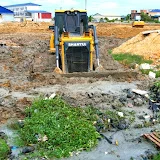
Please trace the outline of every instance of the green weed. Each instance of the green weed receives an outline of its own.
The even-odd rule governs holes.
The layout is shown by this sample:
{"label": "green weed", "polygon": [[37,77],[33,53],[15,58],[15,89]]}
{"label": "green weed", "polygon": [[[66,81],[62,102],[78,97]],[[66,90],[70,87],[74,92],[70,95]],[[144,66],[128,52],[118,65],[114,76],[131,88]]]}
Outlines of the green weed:
{"label": "green weed", "polygon": [[[33,102],[32,106],[26,109],[26,113],[27,117],[25,118],[24,127],[19,130],[20,137],[26,145],[33,144],[37,144],[37,148],[40,155],[42,156],[55,157],[59,158],[64,157],[69,157],[72,152],[80,150],[89,150],[93,147],[97,145],[98,141],[97,140],[100,136],[93,124],[92,120],[96,119],[91,116],[89,118],[87,113],[82,109],[78,107],[72,107],[64,102],[61,98],[57,97],[57,98],[51,100],[47,100],[39,99]],[[38,141],[38,138],[46,136],[48,140],[44,142],[42,141]]]}
{"label": "green weed", "polygon": [[[58,158],[65,157],[69,157],[73,152],[85,150],[89,151],[92,148],[96,146],[98,142],[98,138],[100,138],[100,134],[98,132],[106,131],[112,127],[116,127],[123,121],[127,119],[132,123],[135,117],[133,112],[123,112],[125,117],[121,117],[117,114],[119,110],[115,111],[107,110],[102,111],[94,107],[90,106],[83,108],[70,106],[59,97],[49,100],[39,99],[34,101],[32,105],[26,109],[26,117],[24,121],[24,126],[18,130],[20,137],[16,138],[17,143],[15,144],[22,146],[26,146],[30,144],[36,144],[36,151],[27,156],[29,159],[33,157],[39,158],[43,157],[47,157],[51,158],[55,157]],[[48,140],[46,141],[38,140],[46,136]],[[111,122],[108,121],[110,118]]]}
{"label": "green weed", "polygon": [[7,156],[10,150],[9,147],[5,141],[6,140],[0,139],[0,160],[4,160],[7,159]]}
{"label": "green weed", "polygon": [[154,72],[156,74],[156,78],[160,77],[160,70],[156,71],[152,70],[154,69],[149,69],[147,70],[141,70],[142,73],[148,75],[150,71]]}
{"label": "green weed", "polygon": [[160,154],[158,154],[154,156],[153,160],[160,160]]}
{"label": "green weed", "polygon": [[149,63],[150,64],[154,62],[151,60],[146,60],[142,57],[144,56],[129,54],[131,53],[122,53],[120,54],[112,54],[113,58],[118,61],[124,64],[125,65],[134,64],[132,63],[140,64],[145,63]]}

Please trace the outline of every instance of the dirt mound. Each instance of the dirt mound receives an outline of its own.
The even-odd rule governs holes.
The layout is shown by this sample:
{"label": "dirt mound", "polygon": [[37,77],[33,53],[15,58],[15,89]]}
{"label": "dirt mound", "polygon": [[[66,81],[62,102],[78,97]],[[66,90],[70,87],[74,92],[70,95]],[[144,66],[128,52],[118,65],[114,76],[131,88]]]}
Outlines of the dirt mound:
{"label": "dirt mound", "polygon": [[99,45],[100,59],[100,63],[106,71],[107,70],[119,70],[123,68],[118,62],[114,60],[110,54],[108,54],[108,50],[109,50],[121,45],[121,44],[127,40],[123,39],[122,39],[110,37],[99,37]]}
{"label": "dirt mound", "polygon": [[42,23],[38,22],[40,23],[30,22],[26,22],[18,23],[20,22],[16,22],[12,23],[1,23],[0,26],[0,34],[7,33],[5,34],[12,33],[26,33],[28,32],[33,33],[37,33],[37,32],[42,33],[53,32],[48,29],[48,26],[52,24],[49,23],[41,22]]}
{"label": "dirt mound", "polygon": [[98,36],[109,36],[119,38],[131,38],[135,36],[141,32],[143,31],[150,30],[156,30],[160,29],[160,25],[145,25],[145,27],[143,28],[132,28],[131,24],[111,24],[103,23],[99,23],[97,26],[97,32]]}
{"label": "dirt mound", "polygon": [[117,48],[116,47],[113,51],[113,53],[130,53],[144,56],[145,59],[150,59],[154,61],[155,63],[159,63],[160,57],[160,34],[158,33],[152,33],[148,35],[144,35],[141,33],[135,37],[122,44],[122,45]]}
{"label": "dirt mound", "polygon": [[[127,24],[119,23],[121,24],[109,23],[93,23],[97,28],[97,32],[98,36],[103,36],[107,37],[107,36],[119,38],[131,38],[143,31],[150,30],[156,30],[160,29],[160,25],[145,25],[145,27],[143,28],[132,28],[131,24]],[[52,33],[52,31],[48,29],[50,25],[52,25],[51,23],[43,22],[37,22],[39,23],[32,22],[26,21],[28,22],[24,22],[18,23],[20,22],[4,23],[0,23],[0,34],[6,33],[4,34],[15,33]]]}

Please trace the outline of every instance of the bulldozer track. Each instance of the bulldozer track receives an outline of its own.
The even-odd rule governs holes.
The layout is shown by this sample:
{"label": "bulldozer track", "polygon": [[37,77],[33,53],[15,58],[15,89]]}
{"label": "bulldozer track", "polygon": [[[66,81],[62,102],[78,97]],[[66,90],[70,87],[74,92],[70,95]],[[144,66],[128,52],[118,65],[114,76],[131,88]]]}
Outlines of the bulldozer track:
{"label": "bulldozer track", "polygon": [[144,134],[144,138],[145,137],[150,140],[154,143],[160,148],[160,140],[158,135],[156,135],[158,134],[154,132],[149,134]]}

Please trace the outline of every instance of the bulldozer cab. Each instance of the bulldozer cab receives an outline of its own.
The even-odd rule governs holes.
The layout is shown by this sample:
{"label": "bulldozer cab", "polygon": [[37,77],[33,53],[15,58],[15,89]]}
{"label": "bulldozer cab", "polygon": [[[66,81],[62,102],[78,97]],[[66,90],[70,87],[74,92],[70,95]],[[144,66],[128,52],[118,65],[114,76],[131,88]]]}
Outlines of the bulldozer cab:
{"label": "bulldozer cab", "polygon": [[84,9],[84,11],[76,10],[57,10],[55,13],[55,27],[56,25],[59,29],[59,33],[60,35],[64,32],[68,32],[74,34],[74,35],[77,34],[81,35],[82,34],[88,30],[88,20],[87,13]]}

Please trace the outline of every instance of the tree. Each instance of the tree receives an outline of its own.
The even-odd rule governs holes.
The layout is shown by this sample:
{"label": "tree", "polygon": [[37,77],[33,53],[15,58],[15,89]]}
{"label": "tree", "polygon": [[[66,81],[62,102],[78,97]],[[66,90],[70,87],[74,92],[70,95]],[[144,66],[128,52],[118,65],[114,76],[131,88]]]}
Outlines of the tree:
{"label": "tree", "polygon": [[151,17],[147,14],[143,12],[141,14],[141,20],[144,21],[149,21],[147,22],[152,21]]}
{"label": "tree", "polygon": [[126,19],[127,21],[131,19],[131,14],[128,14],[126,17]]}
{"label": "tree", "polygon": [[109,20],[106,16],[104,19],[107,23]]}
{"label": "tree", "polygon": [[89,16],[88,18],[89,22],[92,22],[94,18],[92,17],[94,16]]}

